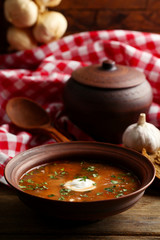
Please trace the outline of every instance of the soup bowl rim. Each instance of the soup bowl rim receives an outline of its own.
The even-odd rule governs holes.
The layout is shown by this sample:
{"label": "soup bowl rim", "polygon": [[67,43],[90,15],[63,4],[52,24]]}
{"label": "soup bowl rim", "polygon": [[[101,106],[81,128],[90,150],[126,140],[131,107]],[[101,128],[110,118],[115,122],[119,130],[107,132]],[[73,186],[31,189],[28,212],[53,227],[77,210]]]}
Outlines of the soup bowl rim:
{"label": "soup bowl rim", "polygon": [[[61,204],[89,204],[100,202],[120,201],[119,200],[119,199],[123,199],[131,197],[135,195],[139,194],[144,191],[149,187],[154,180],[155,176],[155,170],[154,166],[151,161],[141,154],[134,150],[121,146],[109,143],[105,143],[92,141],[75,141],[71,142],[66,142],[56,143],[46,144],[39,146],[34,147],[24,151],[18,154],[9,161],[6,165],[4,171],[4,177],[7,183],[14,189],[19,192],[20,192],[25,195],[31,196],[34,198],[41,199],[45,201],[58,202]],[[13,169],[10,170],[10,166],[12,167],[13,162],[17,162],[17,167],[19,163],[24,164],[23,161],[28,161],[26,160],[21,161],[25,153],[25,157],[29,154],[33,152],[34,152],[35,156],[39,149],[51,148],[55,146],[55,148],[57,144],[63,147],[63,145],[77,144],[81,144],[85,146],[94,145],[100,145],[104,147],[112,148],[121,150],[125,152],[127,152],[132,155],[133,154],[138,156],[149,164],[151,168],[152,174],[151,173],[152,176],[148,182],[142,185],[142,182],[141,184],[137,190],[130,193],[122,196],[119,198],[114,198],[102,200],[89,201],[83,202],[72,202],[63,200],[63,201],[53,199],[49,199],[44,197],[36,196],[33,194],[27,193],[21,189],[18,185],[18,182],[17,184],[11,179],[9,179],[13,171]],[[37,164],[36,167],[40,166],[40,164]],[[31,167],[29,170],[33,169]]]}

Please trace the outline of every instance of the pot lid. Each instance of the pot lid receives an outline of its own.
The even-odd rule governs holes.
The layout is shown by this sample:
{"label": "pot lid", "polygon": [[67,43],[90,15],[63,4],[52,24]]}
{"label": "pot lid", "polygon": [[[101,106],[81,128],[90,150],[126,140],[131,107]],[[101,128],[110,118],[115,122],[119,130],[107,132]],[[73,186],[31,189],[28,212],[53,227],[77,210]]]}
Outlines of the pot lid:
{"label": "pot lid", "polygon": [[131,67],[115,64],[115,62],[111,60],[106,60],[101,64],[93,65],[85,67],[82,67],[72,72],[72,78],[76,81],[82,84],[95,87],[106,88],[123,88],[132,87],[140,84],[146,80],[145,75],[141,72]]}

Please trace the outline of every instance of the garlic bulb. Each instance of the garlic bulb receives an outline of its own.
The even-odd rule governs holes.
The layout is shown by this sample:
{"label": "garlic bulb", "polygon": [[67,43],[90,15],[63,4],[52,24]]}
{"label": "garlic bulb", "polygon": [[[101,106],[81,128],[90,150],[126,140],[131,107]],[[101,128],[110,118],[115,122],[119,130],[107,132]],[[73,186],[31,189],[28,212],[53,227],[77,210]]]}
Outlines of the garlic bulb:
{"label": "garlic bulb", "polygon": [[11,49],[16,50],[22,50],[31,49],[37,46],[37,45],[31,34],[30,30],[28,29],[21,29],[11,26],[13,27],[8,28],[7,35],[7,40],[10,45]]}
{"label": "garlic bulb", "polygon": [[58,39],[62,37],[65,32],[67,28],[67,21],[66,19],[61,13],[53,11],[46,11],[46,12],[39,14],[37,23],[35,25],[33,28],[33,35],[37,42],[42,43],[47,43]]}
{"label": "garlic bulb", "polygon": [[4,5],[4,12],[6,20],[13,24],[13,25],[17,27],[22,28],[33,26],[36,22],[38,17],[38,6],[33,1],[29,0],[5,0]]}
{"label": "garlic bulb", "polygon": [[146,115],[143,113],[141,113],[139,117],[138,122],[129,126],[124,132],[122,138],[123,145],[127,147],[131,148],[140,152],[141,152],[144,147],[148,153],[152,153],[156,151],[160,146],[160,133],[159,129],[154,126],[153,124],[146,122]]}

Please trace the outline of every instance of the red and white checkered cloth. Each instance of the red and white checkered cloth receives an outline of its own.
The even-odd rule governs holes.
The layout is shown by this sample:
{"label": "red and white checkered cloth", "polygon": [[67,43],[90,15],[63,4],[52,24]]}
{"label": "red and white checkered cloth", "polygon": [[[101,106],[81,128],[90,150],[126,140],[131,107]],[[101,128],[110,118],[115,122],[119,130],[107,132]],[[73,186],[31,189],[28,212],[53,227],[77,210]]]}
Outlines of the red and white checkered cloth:
{"label": "red and white checkered cloth", "polygon": [[44,107],[48,111],[52,118],[55,125],[65,133],[68,133],[78,140],[88,140],[89,137],[69,121],[63,110],[62,91],[65,83],[71,75],[72,71],[82,66],[99,63],[108,58],[114,60],[116,63],[131,66],[143,72],[153,88],[154,99],[147,116],[147,120],[160,128],[160,34],[155,34],[132,31],[116,30],[103,31],[85,32],[72,35],[46,45],[30,50],[18,52],[13,54],[3,55],[0,56],[0,141],[0,181],[5,183],[4,176],[4,168],[7,162],[18,153],[34,146],[46,143],[54,142],[54,139],[50,139],[41,134],[32,134],[17,128],[11,123],[6,114],[5,109],[6,104],[9,99],[16,96],[24,96],[32,99]]}

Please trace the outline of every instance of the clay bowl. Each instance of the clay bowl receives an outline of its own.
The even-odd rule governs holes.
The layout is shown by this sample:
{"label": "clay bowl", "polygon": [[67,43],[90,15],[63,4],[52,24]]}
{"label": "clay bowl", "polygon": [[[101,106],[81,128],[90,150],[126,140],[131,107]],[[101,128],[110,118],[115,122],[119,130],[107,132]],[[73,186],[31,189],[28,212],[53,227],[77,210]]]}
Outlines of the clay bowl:
{"label": "clay bowl", "polygon": [[[104,218],[124,211],[133,206],[143,195],[147,187],[153,182],[155,175],[155,170],[151,162],[147,158],[136,152],[116,145],[96,142],[66,142],[64,143],[58,143],[39,146],[23,152],[15,156],[7,165],[5,169],[5,179],[15,190],[22,201],[27,205],[40,214],[50,215],[55,218],[66,220],[74,220],[91,221],[100,220]],[[85,202],[70,202],[47,199],[42,198],[31,195],[24,192],[19,188],[18,183],[21,176],[27,171],[42,164],[54,161],[56,159],[84,160],[97,159],[104,164],[111,162],[116,165],[119,165],[131,171],[139,178],[141,185],[137,191],[119,198],[101,201]]]}

